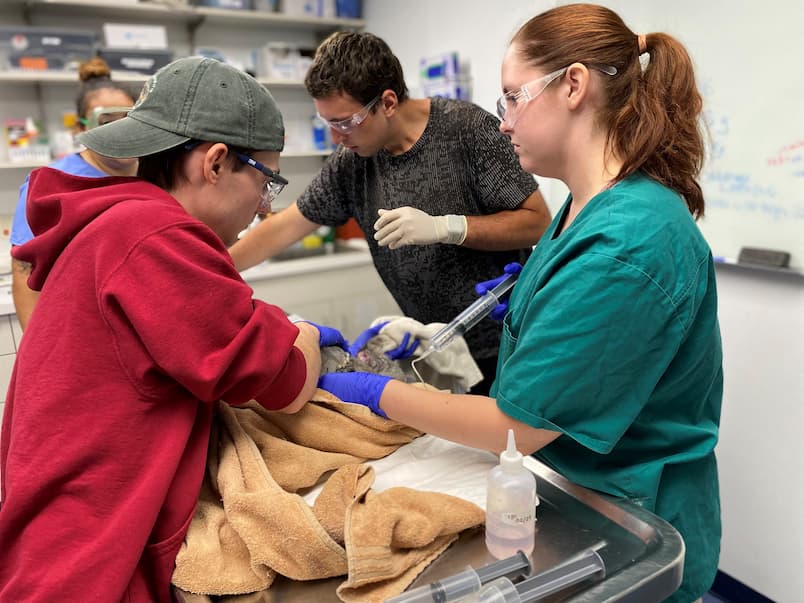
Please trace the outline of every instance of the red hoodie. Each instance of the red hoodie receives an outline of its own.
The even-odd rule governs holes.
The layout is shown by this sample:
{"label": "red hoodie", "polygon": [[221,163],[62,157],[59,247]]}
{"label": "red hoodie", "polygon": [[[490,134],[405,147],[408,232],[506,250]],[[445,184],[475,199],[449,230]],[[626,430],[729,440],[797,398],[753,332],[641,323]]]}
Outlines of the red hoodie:
{"label": "red hoodie", "polygon": [[20,346],[7,397],[0,441],[0,601],[171,601],[170,581],[176,556],[192,517],[203,477],[213,404],[220,399],[237,406],[255,397],[265,408],[282,409],[300,392],[306,375],[304,356],[293,345],[298,332],[279,308],[252,299],[252,291],[235,269],[222,241],[209,227],[189,215],[175,199],[161,189],[134,178],[82,178],[45,168],[35,171],[29,181],[28,218],[36,238],[12,251],[15,258],[33,264],[29,285],[43,291]]}

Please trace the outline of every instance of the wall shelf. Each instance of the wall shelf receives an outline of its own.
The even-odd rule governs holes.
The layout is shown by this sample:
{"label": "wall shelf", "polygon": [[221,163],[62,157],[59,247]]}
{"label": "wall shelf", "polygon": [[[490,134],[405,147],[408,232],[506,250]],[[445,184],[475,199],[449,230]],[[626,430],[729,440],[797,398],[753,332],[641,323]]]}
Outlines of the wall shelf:
{"label": "wall shelf", "polygon": [[24,170],[28,171],[36,168],[46,166],[50,162],[30,162],[29,161],[16,163],[4,162],[0,163],[0,170]]}
{"label": "wall shelf", "polygon": [[[23,70],[0,71],[0,83],[64,84],[77,85],[78,81],[77,73],[73,71],[45,71]],[[304,90],[303,81],[259,77],[257,81],[271,89],[279,88]],[[127,84],[144,84],[151,75],[117,71],[113,71],[111,77],[116,82]]]}
{"label": "wall shelf", "polygon": [[146,18],[161,21],[167,19],[186,22],[192,26],[197,26],[204,22],[257,25],[261,24],[316,31],[332,31],[342,29],[362,29],[365,25],[364,19],[338,18],[326,18],[295,16],[272,12],[252,10],[237,10],[178,5],[167,1],[150,1],[137,3],[120,1],[84,0],[5,0],[11,5],[16,4],[22,6],[30,14],[45,11],[52,13],[55,9],[68,10],[71,16],[81,16],[96,15],[101,11],[106,15],[121,18]]}
{"label": "wall shelf", "polygon": [[[76,87],[78,83],[78,76],[76,72],[72,71],[45,71],[23,70],[8,70],[6,71],[0,71],[0,83],[27,83],[68,84]],[[149,76],[122,72],[113,72],[112,77],[116,82],[123,83],[144,83]]]}

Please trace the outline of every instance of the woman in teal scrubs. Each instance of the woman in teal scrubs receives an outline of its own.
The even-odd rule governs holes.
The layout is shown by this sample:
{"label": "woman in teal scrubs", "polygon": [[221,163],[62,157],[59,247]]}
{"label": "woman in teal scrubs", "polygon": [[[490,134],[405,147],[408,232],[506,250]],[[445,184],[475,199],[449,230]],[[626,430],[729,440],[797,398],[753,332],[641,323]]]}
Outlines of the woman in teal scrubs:
{"label": "woman in teal scrubs", "polygon": [[537,175],[561,179],[571,193],[523,269],[511,296],[491,397],[420,392],[401,382],[359,373],[323,376],[320,385],[344,399],[367,405],[376,412],[435,435],[480,448],[503,450],[507,428],[515,429],[518,446],[578,484],[635,502],[669,521],[684,537],[686,548],[683,583],[670,602],[693,602],[710,588],[717,568],[720,539],[720,512],[715,455],[722,395],[722,359],[713,258],[694,221],[705,209],[698,179],[704,156],[704,142],[699,127],[702,104],[689,57],[679,42],[663,33],[636,35],[610,9],[592,5],[565,5],[535,16],[516,33],[504,57],[499,115],[524,168]]}

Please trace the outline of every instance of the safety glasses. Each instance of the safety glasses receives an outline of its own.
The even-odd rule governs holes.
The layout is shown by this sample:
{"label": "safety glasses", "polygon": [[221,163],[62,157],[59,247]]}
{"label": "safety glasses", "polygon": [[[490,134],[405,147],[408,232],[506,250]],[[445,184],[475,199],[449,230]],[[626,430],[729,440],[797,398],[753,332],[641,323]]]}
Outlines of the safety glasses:
{"label": "safety glasses", "polygon": [[[499,97],[496,106],[498,116],[509,128],[514,126],[524,107],[531,101],[538,97],[547,87],[550,83],[564,75],[569,65],[523,85],[517,90],[506,93]],[[612,66],[591,66],[589,67],[608,75],[613,76],[617,74],[617,69]]]}
{"label": "safety glasses", "polygon": [[317,116],[327,123],[329,127],[343,134],[349,134],[366,119],[370,111],[380,98],[380,94],[350,117],[342,120],[328,120],[324,118],[319,114]]}
{"label": "safety glasses", "polygon": [[114,122],[127,116],[132,107],[116,106],[111,106],[107,107],[101,106],[93,109],[87,118],[80,118],[78,121],[88,129],[90,129],[110,123]]}
{"label": "safety glasses", "polygon": [[288,183],[288,180],[258,161],[242,153],[237,153],[236,156],[242,162],[258,170],[267,177],[264,186],[262,190],[260,203],[258,210],[258,214],[266,214],[270,212],[271,204],[277,197]]}

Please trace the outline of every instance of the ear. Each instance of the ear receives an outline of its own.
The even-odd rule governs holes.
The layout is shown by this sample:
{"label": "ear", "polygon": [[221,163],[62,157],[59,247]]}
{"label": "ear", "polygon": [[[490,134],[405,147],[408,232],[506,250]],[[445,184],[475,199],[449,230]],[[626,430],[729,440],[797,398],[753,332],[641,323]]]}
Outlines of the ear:
{"label": "ear", "polygon": [[567,70],[565,77],[569,84],[569,88],[567,96],[568,107],[571,111],[578,109],[588,95],[591,75],[587,67],[581,63],[573,63]]}
{"label": "ear", "polygon": [[203,175],[205,180],[211,184],[216,184],[220,179],[222,175],[224,166],[229,152],[227,145],[223,143],[215,143],[208,149],[204,155],[203,164]]}
{"label": "ear", "polygon": [[378,110],[383,112],[388,117],[392,117],[396,112],[399,106],[399,100],[394,90],[386,89],[381,95],[380,99],[377,104]]}

